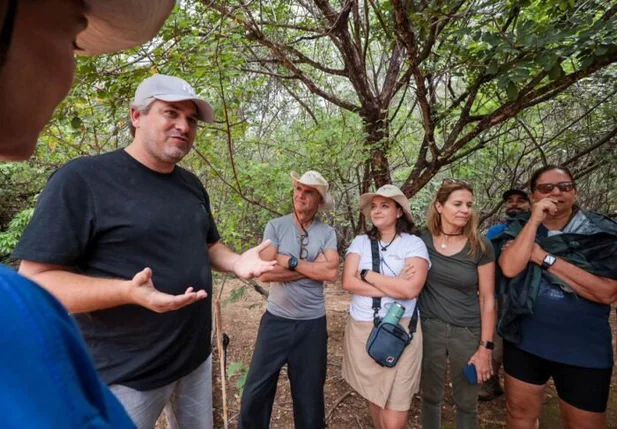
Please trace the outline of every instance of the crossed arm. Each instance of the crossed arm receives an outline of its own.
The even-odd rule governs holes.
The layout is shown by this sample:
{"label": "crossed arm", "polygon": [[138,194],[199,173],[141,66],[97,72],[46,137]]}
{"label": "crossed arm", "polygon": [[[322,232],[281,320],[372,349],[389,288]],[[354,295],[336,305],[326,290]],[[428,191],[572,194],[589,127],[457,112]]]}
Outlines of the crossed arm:
{"label": "crossed arm", "polygon": [[[599,276],[590,273],[558,257],[548,271],[567,283],[577,294],[591,301],[606,304],[614,303],[617,299],[617,280]],[[548,252],[534,241],[539,224],[528,222],[515,240],[508,244],[504,248],[499,259],[499,264],[504,275],[510,278],[514,277],[524,270],[529,262],[534,263],[541,266]]]}
{"label": "crossed arm", "polygon": [[277,253],[278,249],[272,245],[270,245],[260,252],[261,259],[265,261],[275,261],[276,263],[272,270],[261,275],[258,279],[263,282],[289,282],[304,278],[309,278],[318,281],[322,281],[335,282],[338,278],[339,258],[336,249],[328,249],[324,251],[312,262],[300,259],[294,272],[288,268],[290,256]]}
{"label": "crossed arm", "polygon": [[401,272],[398,277],[387,276],[373,271],[369,271],[364,282],[360,277],[358,269],[361,257],[359,254],[351,253],[346,257],[343,273],[343,289],[358,295],[374,297],[382,297],[386,296],[398,299],[411,299],[418,296],[424,285],[428,271],[428,263],[425,259],[418,257],[406,258],[405,263],[405,267]]}

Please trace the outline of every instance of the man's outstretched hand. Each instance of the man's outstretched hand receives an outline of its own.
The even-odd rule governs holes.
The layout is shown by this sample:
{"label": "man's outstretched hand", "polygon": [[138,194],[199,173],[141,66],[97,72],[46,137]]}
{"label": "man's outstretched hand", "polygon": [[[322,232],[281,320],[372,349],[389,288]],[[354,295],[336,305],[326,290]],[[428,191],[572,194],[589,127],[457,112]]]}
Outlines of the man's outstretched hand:
{"label": "man's outstretched hand", "polygon": [[207,297],[207,293],[204,290],[194,291],[192,287],[188,287],[184,294],[180,295],[173,295],[162,292],[156,289],[152,279],[152,269],[146,268],[135,275],[132,280],[125,282],[128,302],[142,306],[158,313],[163,313],[179,309]]}
{"label": "man's outstretched hand", "polygon": [[248,250],[239,256],[233,265],[233,270],[236,275],[242,278],[249,279],[249,278],[258,277],[264,273],[271,271],[276,264],[276,260],[268,261],[263,261],[258,254],[272,244],[270,240],[265,240],[259,245]]}

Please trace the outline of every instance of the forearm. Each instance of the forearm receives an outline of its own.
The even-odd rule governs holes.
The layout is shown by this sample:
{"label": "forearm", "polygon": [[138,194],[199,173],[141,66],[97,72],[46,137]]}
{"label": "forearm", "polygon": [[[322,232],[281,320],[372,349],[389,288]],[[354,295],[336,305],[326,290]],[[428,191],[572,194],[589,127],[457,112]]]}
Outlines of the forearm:
{"label": "forearm", "polygon": [[501,254],[499,260],[500,267],[504,275],[509,278],[515,277],[526,268],[530,258],[535,240],[537,229],[539,225],[534,223],[530,220],[524,227],[516,238]]}
{"label": "forearm", "polygon": [[373,271],[369,271],[366,276],[366,280],[372,285],[383,293],[384,295],[397,299],[411,299],[418,296],[424,284],[424,278],[418,278],[422,276],[416,276],[409,280],[399,277],[386,276],[382,274]]}
{"label": "forearm", "polygon": [[123,280],[95,278],[61,270],[52,270],[29,276],[27,272],[22,273],[46,289],[64,305],[70,313],[82,313],[105,309],[132,303],[128,291],[128,281]]}
{"label": "forearm", "polygon": [[338,261],[319,261],[309,262],[305,260],[299,260],[298,266],[296,267],[296,271],[306,277],[318,281],[322,281],[335,282],[338,277]]}
{"label": "forearm", "polygon": [[496,322],[496,311],[494,294],[490,294],[482,295],[481,293],[480,298],[481,324],[481,341],[493,341],[494,337]]}
{"label": "forearm", "polygon": [[208,248],[211,266],[215,270],[221,272],[234,272],[234,265],[240,256],[240,255],[234,252],[226,246],[220,242],[217,242]]}
{"label": "forearm", "polygon": [[597,276],[590,273],[558,257],[555,263],[549,268],[549,272],[555,275],[566,283],[579,295],[591,301],[606,304],[610,304],[617,301],[617,281],[610,279]]}
{"label": "forearm", "polygon": [[372,285],[364,281],[357,276],[351,275],[344,275],[343,280],[343,289],[349,292],[353,293],[357,295],[371,297],[381,297],[388,296]]}
{"label": "forearm", "polygon": [[259,280],[265,283],[274,282],[290,282],[298,280],[305,277],[297,271],[293,271],[279,265],[276,265],[273,270],[264,274],[259,277]]}

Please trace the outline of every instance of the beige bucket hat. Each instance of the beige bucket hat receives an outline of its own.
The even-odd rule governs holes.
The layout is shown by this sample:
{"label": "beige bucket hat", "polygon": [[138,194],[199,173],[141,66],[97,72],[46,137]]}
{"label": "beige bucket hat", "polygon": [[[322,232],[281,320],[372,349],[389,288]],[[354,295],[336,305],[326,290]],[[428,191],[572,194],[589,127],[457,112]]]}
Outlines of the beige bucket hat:
{"label": "beige bucket hat", "polygon": [[82,48],[75,53],[82,55],[95,55],[119,51],[140,45],[152,39],[158,32],[170,14],[175,4],[175,0],[85,0],[87,8],[86,18],[88,19],[88,27],[77,36],[76,45]]}
{"label": "beige bucket hat", "polygon": [[409,221],[413,222],[411,210],[409,205],[409,201],[407,198],[399,188],[390,184],[386,184],[373,193],[365,193],[360,196],[360,208],[362,212],[367,219],[370,219],[370,208],[372,200],[375,196],[379,196],[392,199],[400,205],[403,211],[404,215]]}
{"label": "beige bucket hat", "polygon": [[295,171],[291,171],[290,175],[294,183],[298,182],[306,186],[314,188],[319,192],[323,199],[323,203],[319,206],[321,210],[331,210],[334,206],[334,200],[329,192],[329,184],[321,174],[317,171],[309,170],[304,173],[300,178]]}

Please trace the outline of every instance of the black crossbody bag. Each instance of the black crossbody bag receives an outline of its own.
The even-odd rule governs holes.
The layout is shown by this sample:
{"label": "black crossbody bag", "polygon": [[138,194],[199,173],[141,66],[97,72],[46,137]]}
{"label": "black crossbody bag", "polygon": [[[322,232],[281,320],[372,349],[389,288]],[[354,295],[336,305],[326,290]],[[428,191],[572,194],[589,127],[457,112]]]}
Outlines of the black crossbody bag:
{"label": "black crossbody bag", "polygon": [[[374,327],[371,332],[367,341],[366,348],[367,353],[381,366],[390,367],[394,367],[397,363],[405,348],[410,344],[417,329],[418,315],[418,307],[417,302],[409,324],[409,333],[406,332],[403,327],[398,324],[385,323],[378,315],[381,305],[381,297],[373,297],[374,323]],[[373,271],[380,273],[380,265],[378,244],[376,240],[371,240],[371,246]]]}

